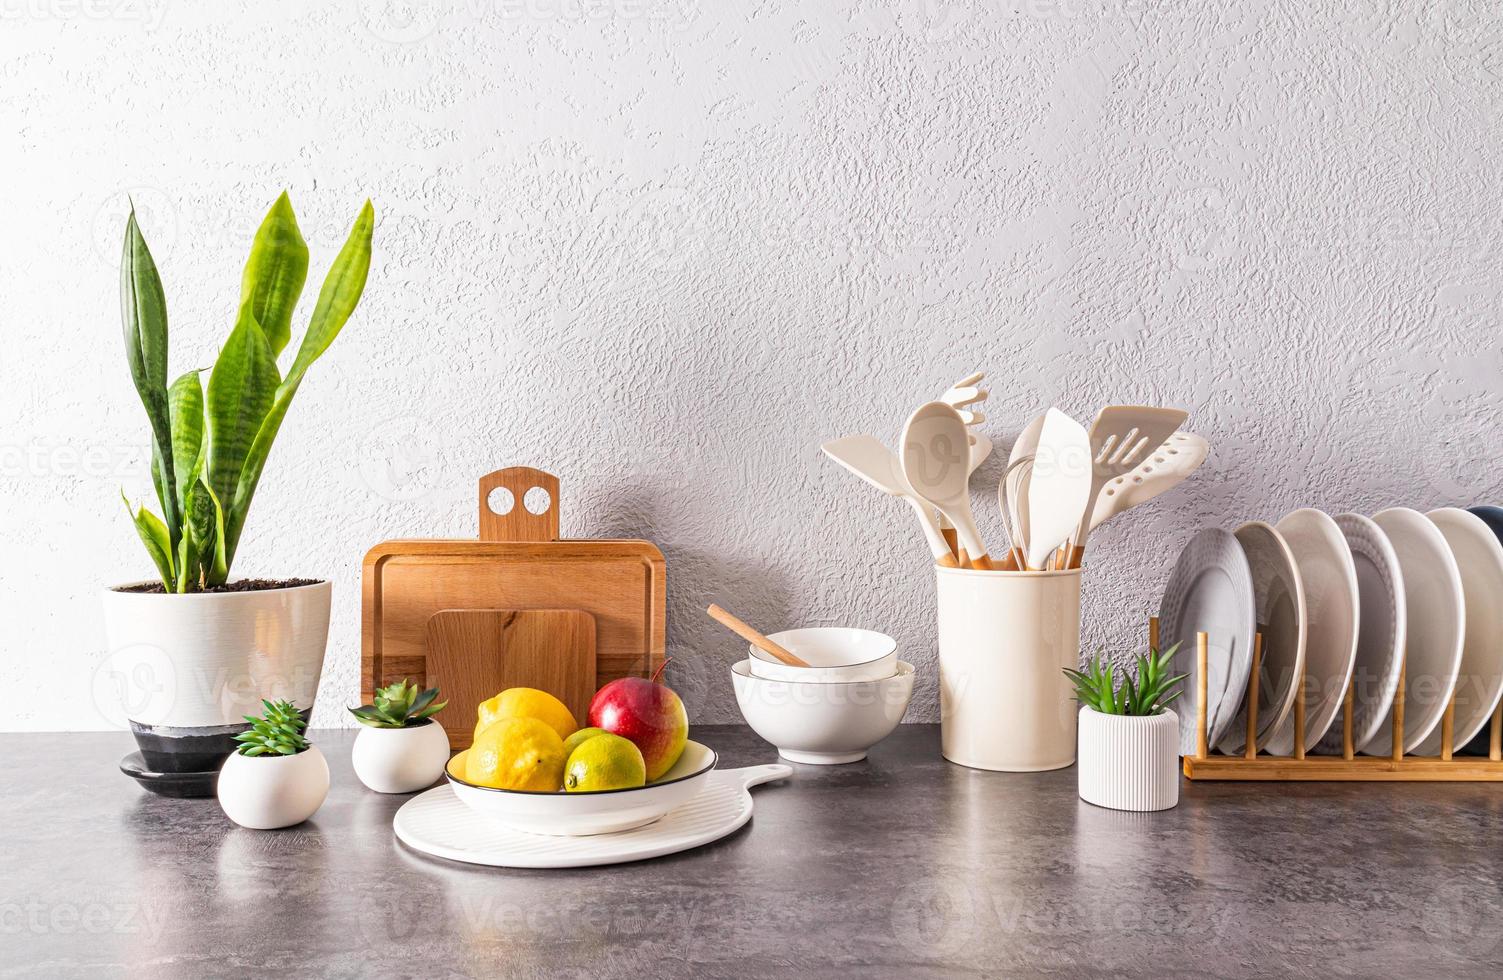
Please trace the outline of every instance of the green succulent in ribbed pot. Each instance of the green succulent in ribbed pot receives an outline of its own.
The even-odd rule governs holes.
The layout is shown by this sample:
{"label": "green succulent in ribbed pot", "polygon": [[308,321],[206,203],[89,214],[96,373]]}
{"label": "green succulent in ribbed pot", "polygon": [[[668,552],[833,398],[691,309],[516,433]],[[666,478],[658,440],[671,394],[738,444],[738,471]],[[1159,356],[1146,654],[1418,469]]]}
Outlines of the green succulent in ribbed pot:
{"label": "green succulent in ribbed pot", "polygon": [[[254,502],[282,427],[294,415],[293,402],[318,361],[350,322],[364,294],[372,259],[375,212],[369,200],[359,209],[343,246],[331,258],[312,302],[302,303],[311,256],[288,194],[278,196],[255,232],[217,354],[207,365],[169,363],[168,289],[133,208],[125,224],[120,283],[125,363],[147,423],[154,503],[127,505],[132,525],[154,568],[154,579],[104,590],[111,672],[131,689],[120,692],[147,769],[162,772],[212,772],[234,748],[246,716],[264,700],[289,702],[306,715],[316,692],[327,640],[331,584],[317,576],[321,569],[275,569],[307,576],[232,580]],[[317,501],[309,501],[307,513],[264,514],[274,544],[291,543],[324,519]],[[275,568],[276,551],[262,545],[257,560]]]}
{"label": "green succulent in ribbed pot", "polygon": [[1077,790],[1082,801],[1118,810],[1151,811],[1171,808],[1178,803],[1178,751],[1187,730],[1170,706],[1181,696],[1180,686],[1187,676],[1172,672],[1177,645],[1161,652],[1153,650],[1135,656],[1132,667],[1119,677],[1112,663],[1098,653],[1083,670],[1065,669],[1080,704],[1077,720]]}

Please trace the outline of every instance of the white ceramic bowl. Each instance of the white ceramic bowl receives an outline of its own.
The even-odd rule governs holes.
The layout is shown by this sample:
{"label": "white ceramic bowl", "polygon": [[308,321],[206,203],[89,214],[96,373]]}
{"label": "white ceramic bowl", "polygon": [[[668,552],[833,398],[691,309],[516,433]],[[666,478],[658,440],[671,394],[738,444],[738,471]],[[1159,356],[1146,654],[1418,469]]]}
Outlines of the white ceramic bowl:
{"label": "white ceramic bowl", "polygon": [[553,836],[583,836],[624,831],[651,823],[700,794],[718,759],[715,751],[690,739],[676,764],[655,783],[638,788],[578,793],[503,790],[475,785],[455,774],[462,773],[468,749],[452,758],[444,774],[457,797],[474,811],[509,827],[524,832]]}
{"label": "white ceramic bowl", "polygon": [[894,675],[878,680],[843,683],[793,683],[754,676],[747,661],[732,665],[733,681],[740,710],[748,724],[759,736],[776,746],[781,756],[797,763],[838,764],[863,760],[869,748],[891,733],[903,717],[911,697],[914,677],[912,664],[899,661]]}
{"label": "white ceramic bowl", "polygon": [[769,638],[810,664],[807,668],[786,665],[755,646],[750,646],[749,669],[754,676],[797,683],[875,681],[892,677],[897,669],[896,641],[887,635],[870,630],[841,627],[810,627],[769,634]]}

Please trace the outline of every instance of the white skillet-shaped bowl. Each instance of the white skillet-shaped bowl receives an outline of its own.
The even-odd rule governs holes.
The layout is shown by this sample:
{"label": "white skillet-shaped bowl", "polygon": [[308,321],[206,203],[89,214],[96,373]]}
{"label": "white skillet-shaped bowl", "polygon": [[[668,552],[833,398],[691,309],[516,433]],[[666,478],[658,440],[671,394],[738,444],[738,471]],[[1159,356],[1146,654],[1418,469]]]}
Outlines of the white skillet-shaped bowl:
{"label": "white skillet-shaped bowl", "polygon": [[718,760],[715,751],[691,739],[676,764],[656,782],[639,788],[576,793],[504,790],[476,785],[455,774],[463,772],[468,749],[457,754],[447,766],[445,775],[456,796],[471,809],[512,829],[549,836],[579,836],[618,832],[649,824],[699,795]]}

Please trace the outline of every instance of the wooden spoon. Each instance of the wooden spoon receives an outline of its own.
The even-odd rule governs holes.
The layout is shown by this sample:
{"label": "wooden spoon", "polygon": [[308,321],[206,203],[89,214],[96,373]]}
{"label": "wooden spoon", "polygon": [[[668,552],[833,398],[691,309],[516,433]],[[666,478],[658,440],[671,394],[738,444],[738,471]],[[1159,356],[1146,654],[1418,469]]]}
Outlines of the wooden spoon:
{"label": "wooden spoon", "polygon": [[812,666],[786,649],[771,640],[737,617],[715,604],[711,604],[707,610],[709,616],[741,637],[785,664],[790,666],[806,668]]}

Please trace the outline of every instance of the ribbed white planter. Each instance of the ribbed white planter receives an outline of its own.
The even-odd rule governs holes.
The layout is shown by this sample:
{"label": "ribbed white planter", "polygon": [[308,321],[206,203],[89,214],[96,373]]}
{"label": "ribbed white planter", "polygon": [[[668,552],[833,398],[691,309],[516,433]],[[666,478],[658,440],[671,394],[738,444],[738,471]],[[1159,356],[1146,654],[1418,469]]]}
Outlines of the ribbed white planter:
{"label": "ribbed white planter", "polygon": [[1127,811],[1154,811],[1177,806],[1179,790],[1178,718],[1171,709],[1154,716],[1137,717],[1102,714],[1088,707],[1081,707],[1078,722],[1078,792],[1081,799],[1098,806]]}

